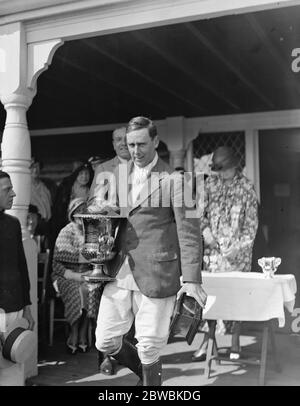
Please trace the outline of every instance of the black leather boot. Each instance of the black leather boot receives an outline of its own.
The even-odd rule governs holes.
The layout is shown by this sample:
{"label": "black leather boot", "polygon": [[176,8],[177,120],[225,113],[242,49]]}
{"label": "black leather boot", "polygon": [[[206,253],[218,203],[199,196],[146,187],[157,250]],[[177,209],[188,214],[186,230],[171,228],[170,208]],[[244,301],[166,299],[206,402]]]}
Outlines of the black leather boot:
{"label": "black leather boot", "polygon": [[112,360],[108,355],[104,356],[104,355],[102,352],[98,351],[98,371],[106,375],[113,375],[115,374],[115,370],[114,365]]}
{"label": "black leather boot", "polygon": [[161,386],[162,382],[162,365],[160,360],[158,360],[158,361],[152,364],[148,365],[143,364],[142,366],[143,372],[143,386]]}
{"label": "black leather boot", "polygon": [[118,353],[112,356],[120,363],[120,364],[127,367],[137,375],[141,380],[143,379],[142,366],[138,354],[136,347],[125,339],[123,339],[122,347]]}

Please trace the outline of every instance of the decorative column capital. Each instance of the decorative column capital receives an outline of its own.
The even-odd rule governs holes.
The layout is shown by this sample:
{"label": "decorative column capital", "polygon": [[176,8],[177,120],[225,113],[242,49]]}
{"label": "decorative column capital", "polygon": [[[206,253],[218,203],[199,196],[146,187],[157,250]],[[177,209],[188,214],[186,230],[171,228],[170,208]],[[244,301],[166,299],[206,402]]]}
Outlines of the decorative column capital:
{"label": "decorative column capital", "polygon": [[32,89],[36,88],[36,83],[38,78],[41,73],[48,69],[51,64],[54,55],[56,51],[59,47],[63,45],[64,41],[60,38],[52,40],[33,43],[28,45],[28,50],[27,83],[26,84],[28,88]]}
{"label": "decorative column capital", "polygon": [[22,91],[9,94],[2,94],[0,95],[0,99],[6,110],[12,107],[16,107],[16,108],[20,107],[25,109],[25,111],[29,108],[35,95],[36,95],[36,89],[32,89],[24,88],[26,89],[22,89]]}

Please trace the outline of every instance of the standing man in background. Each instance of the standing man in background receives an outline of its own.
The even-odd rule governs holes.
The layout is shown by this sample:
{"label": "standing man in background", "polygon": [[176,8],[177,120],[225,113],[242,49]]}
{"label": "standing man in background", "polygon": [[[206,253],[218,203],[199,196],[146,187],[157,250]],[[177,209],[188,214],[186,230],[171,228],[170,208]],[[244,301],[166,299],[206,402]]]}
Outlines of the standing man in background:
{"label": "standing man in background", "polygon": [[[100,174],[109,173],[113,174],[119,164],[126,164],[130,158],[130,155],[127,147],[126,136],[126,127],[122,127],[114,130],[112,135],[113,147],[117,155],[112,159],[96,166],[93,181],[89,193],[88,203],[89,207],[88,206],[89,211],[97,211],[99,206],[107,191],[107,181],[104,181]],[[114,374],[114,366],[109,356],[104,357],[102,352],[98,351],[98,363],[100,372],[109,375]]]}
{"label": "standing man in background", "polygon": [[101,173],[114,173],[115,169],[121,164],[127,164],[128,160],[130,160],[130,156],[127,145],[126,138],[126,127],[122,127],[114,130],[112,135],[113,147],[117,155],[112,159],[100,164],[96,167],[93,181],[90,189],[89,196],[89,204],[93,206],[97,204],[97,199],[101,194],[102,189],[105,185],[102,180]]}
{"label": "standing man in background", "polygon": [[46,222],[50,221],[51,215],[52,203],[52,199],[50,191],[40,177],[41,166],[40,162],[33,158],[30,166],[31,172],[31,199],[30,203],[37,207],[42,219]]}

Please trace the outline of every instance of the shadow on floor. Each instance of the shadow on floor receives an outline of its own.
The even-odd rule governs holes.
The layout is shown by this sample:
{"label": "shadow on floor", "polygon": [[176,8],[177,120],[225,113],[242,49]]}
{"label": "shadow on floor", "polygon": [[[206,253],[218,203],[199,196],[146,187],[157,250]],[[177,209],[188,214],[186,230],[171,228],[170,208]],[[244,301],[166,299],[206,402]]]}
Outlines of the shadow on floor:
{"label": "shadow on floor", "polygon": [[[67,354],[64,341],[64,334],[56,334],[54,347],[45,345],[40,348],[38,371],[38,376],[29,379],[27,385],[49,386],[135,386],[138,379],[131,371],[120,366],[116,367],[116,375],[108,376],[99,373],[97,369],[97,351],[93,347],[88,353],[73,355]],[[204,363],[191,362],[192,353],[198,348],[203,336],[199,333],[190,347],[183,339],[176,339],[166,346],[162,354],[163,368],[163,381],[165,386],[254,386],[258,385],[259,368],[255,366],[236,364],[229,360],[218,365],[213,360],[211,375],[208,380],[204,374]],[[299,335],[276,334],[279,356],[283,368],[280,374],[275,371],[270,353],[268,359],[266,377],[266,385],[288,386],[289,385],[300,385],[300,339]],[[243,354],[247,357],[259,354],[260,346],[260,331],[244,330],[241,339]],[[231,335],[217,336],[218,347],[230,348]]]}

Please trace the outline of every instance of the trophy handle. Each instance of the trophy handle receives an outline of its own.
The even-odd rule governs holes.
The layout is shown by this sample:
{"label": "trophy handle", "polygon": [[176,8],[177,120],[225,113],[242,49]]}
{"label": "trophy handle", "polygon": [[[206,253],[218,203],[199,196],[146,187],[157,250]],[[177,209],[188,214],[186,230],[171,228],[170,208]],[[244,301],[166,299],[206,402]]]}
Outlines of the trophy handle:
{"label": "trophy handle", "polygon": [[116,240],[116,236],[117,237],[120,225],[120,224],[121,223],[117,224],[115,231],[114,239]]}
{"label": "trophy handle", "polygon": [[281,258],[277,257],[279,258],[275,258],[275,267],[277,268],[281,263]]}
{"label": "trophy handle", "polygon": [[265,257],[258,259],[258,262],[259,266],[263,268],[265,261]]}

